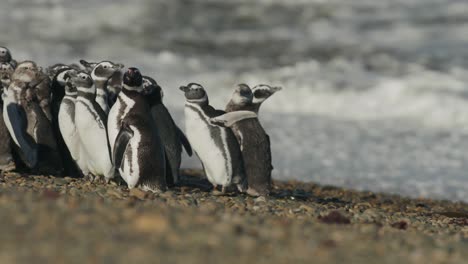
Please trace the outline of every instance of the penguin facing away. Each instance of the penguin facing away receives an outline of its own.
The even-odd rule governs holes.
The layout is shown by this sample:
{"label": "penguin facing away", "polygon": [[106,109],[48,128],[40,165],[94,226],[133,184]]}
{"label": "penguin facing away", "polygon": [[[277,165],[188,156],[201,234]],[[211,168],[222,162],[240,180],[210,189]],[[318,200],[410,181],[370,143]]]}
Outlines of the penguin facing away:
{"label": "penguin facing away", "polygon": [[70,82],[77,88],[77,97],[75,105],[75,124],[80,140],[79,158],[77,163],[84,175],[92,174],[97,177],[103,176],[107,182],[114,177],[114,168],[111,161],[109,146],[107,139],[107,130],[106,126],[107,120],[107,116],[94,99],[96,98],[96,89],[90,75],[85,72],[79,72],[74,75],[72,71]]}
{"label": "penguin facing away", "polygon": [[201,85],[195,83],[191,83],[186,86],[181,86],[180,90],[184,92],[186,98],[185,113],[186,135],[194,151],[199,158],[202,164],[207,178],[214,186],[221,185],[223,193],[227,187],[235,183],[240,191],[244,191],[245,185],[245,177],[242,156],[239,145],[231,129],[211,124],[210,119],[211,118],[224,114],[224,111],[216,110],[209,104],[208,96],[205,90]]}
{"label": "penguin facing away", "polygon": [[192,150],[189,142],[185,135],[175,123],[168,110],[162,102],[163,96],[163,92],[161,88],[154,79],[143,75],[143,93],[147,99],[150,105],[152,117],[158,128],[161,140],[165,150],[166,160],[166,178],[168,185],[176,184],[179,180],[179,173],[181,161],[182,145],[183,145],[188,155],[192,156]]}
{"label": "penguin facing away", "polygon": [[269,137],[261,125],[256,115],[253,111],[247,111],[252,109],[253,102],[253,95],[249,87],[244,84],[240,84],[235,90],[228,105],[231,112],[225,114],[211,119],[212,123],[226,127],[230,127],[234,133],[239,143],[241,148],[245,171],[247,177],[248,187],[247,193],[253,196],[268,195],[271,189],[271,179],[272,163]]}
{"label": "penguin facing away", "polygon": [[166,163],[164,150],[159,133],[159,129],[152,116],[149,103],[143,94],[143,77],[137,68],[130,68],[124,73],[122,90],[119,94],[116,102],[110,111],[108,124],[109,130],[109,141],[115,143],[111,144],[113,161],[120,174],[130,188],[138,187],[147,191],[161,191],[166,189]]}

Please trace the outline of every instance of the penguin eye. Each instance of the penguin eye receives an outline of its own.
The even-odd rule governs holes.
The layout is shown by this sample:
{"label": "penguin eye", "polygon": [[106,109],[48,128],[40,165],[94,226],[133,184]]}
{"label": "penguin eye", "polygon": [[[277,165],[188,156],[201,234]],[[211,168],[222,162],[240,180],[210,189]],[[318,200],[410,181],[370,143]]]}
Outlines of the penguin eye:
{"label": "penguin eye", "polygon": [[81,77],[84,81],[86,78],[86,76],[81,76]]}
{"label": "penguin eye", "polygon": [[106,69],[109,67],[106,65],[104,65],[103,68]]}

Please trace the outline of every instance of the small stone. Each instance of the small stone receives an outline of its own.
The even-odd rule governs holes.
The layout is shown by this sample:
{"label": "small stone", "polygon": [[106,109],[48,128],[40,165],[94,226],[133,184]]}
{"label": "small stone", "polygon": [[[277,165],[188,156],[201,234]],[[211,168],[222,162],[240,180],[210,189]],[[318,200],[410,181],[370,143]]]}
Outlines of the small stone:
{"label": "small stone", "polygon": [[257,203],[265,203],[266,202],[266,198],[264,196],[260,196],[260,197],[254,199],[254,202]]}
{"label": "small stone", "polygon": [[391,224],[391,227],[402,230],[406,230],[408,228],[408,224],[407,222],[402,220],[403,221],[399,221]]}
{"label": "small stone", "polygon": [[108,189],[110,190],[107,190],[106,194],[109,196],[117,198],[122,199],[123,197],[121,193],[121,192],[118,191],[113,189]]}
{"label": "small stone", "polygon": [[319,220],[324,223],[329,224],[349,224],[351,223],[350,220],[339,212],[337,211],[332,211],[327,215],[319,217]]}
{"label": "small stone", "polygon": [[137,188],[132,188],[134,189],[131,189],[129,193],[131,197],[132,196],[135,197],[141,200],[143,200],[147,197],[148,193],[142,190]]}

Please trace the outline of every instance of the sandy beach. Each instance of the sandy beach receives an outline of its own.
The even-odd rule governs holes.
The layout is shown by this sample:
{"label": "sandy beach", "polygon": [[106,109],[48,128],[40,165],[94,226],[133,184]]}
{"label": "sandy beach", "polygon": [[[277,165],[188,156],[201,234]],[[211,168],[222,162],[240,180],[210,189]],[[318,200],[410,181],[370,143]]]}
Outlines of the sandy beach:
{"label": "sandy beach", "polygon": [[227,194],[213,193],[208,182],[200,178],[201,171],[185,171],[182,185],[165,192],[157,194],[128,189],[115,183],[108,185],[87,182],[82,179],[21,175],[17,173],[7,173],[0,179],[0,263],[29,263],[33,262],[62,263],[276,263],[434,263],[461,263],[468,258],[468,204],[424,199],[411,199],[393,195],[354,191],[311,183],[291,182],[276,182],[272,196],[255,198],[240,194]]}

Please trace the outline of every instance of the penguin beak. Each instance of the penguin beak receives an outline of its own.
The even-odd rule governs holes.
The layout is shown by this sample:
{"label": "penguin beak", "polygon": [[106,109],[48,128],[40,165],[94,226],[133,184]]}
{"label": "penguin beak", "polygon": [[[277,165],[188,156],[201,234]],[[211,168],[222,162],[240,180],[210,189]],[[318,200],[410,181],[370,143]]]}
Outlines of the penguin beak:
{"label": "penguin beak", "polygon": [[272,87],[273,92],[277,92],[282,90],[282,87],[278,86],[276,87]]}
{"label": "penguin beak", "polygon": [[188,88],[189,87],[184,86],[180,86],[180,88],[179,89],[184,92],[186,92]]}

